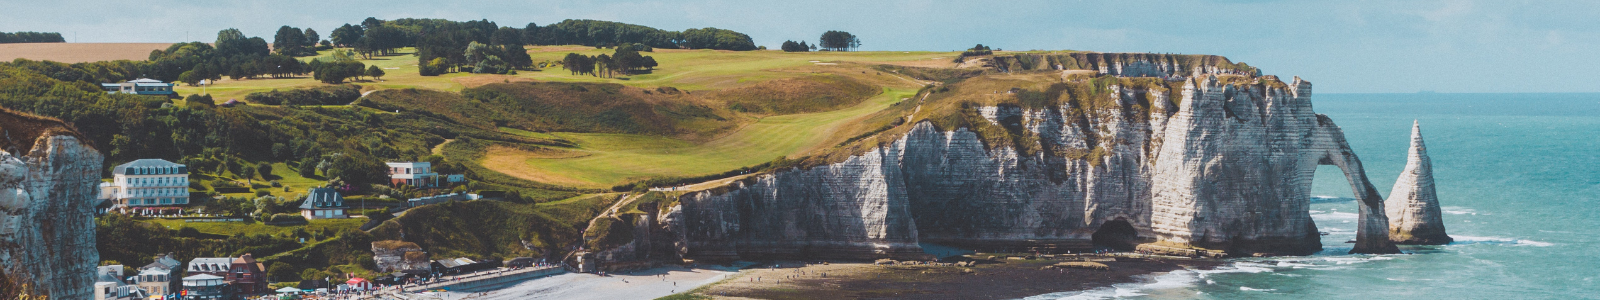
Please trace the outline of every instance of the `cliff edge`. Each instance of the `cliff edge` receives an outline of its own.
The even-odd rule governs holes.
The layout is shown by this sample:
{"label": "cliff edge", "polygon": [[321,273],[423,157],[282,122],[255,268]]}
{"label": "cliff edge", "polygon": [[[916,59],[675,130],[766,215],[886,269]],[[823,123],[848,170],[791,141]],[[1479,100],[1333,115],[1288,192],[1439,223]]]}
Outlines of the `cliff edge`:
{"label": "cliff edge", "polygon": [[[661,208],[660,226],[648,226],[657,244],[670,244],[679,257],[734,259],[787,258],[926,258],[923,243],[986,251],[1081,250],[1109,248],[1207,256],[1306,255],[1322,250],[1321,239],[1309,212],[1311,179],[1319,165],[1337,165],[1359,200],[1360,224],[1352,253],[1399,253],[1390,240],[1384,200],[1368,179],[1360,161],[1333,120],[1311,110],[1311,83],[1296,78],[1288,83],[1243,67],[1223,68],[1224,59],[1173,63],[1170,55],[1088,55],[1068,65],[1067,56],[995,59],[1029,64],[1033,67],[1015,67],[932,88],[862,121],[868,127],[884,128],[846,141],[838,147],[798,159],[798,163],[736,180],[722,187],[683,193],[674,206]],[[1099,75],[1085,76],[1085,61]]]}
{"label": "cliff edge", "polygon": [[1431,160],[1427,153],[1418,122],[1414,121],[1406,166],[1395,183],[1389,197],[1386,201],[1387,213],[1391,218],[1389,225],[1390,239],[1399,244],[1412,244],[1435,245],[1448,244],[1454,240],[1446,234],[1440,205],[1438,201],[1432,173]]}
{"label": "cliff edge", "polygon": [[88,299],[93,297],[94,270],[100,259],[95,242],[94,208],[103,157],[73,127],[58,120],[0,109],[0,185],[0,264],[8,276],[22,284],[32,284],[35,291],[55,299]]}

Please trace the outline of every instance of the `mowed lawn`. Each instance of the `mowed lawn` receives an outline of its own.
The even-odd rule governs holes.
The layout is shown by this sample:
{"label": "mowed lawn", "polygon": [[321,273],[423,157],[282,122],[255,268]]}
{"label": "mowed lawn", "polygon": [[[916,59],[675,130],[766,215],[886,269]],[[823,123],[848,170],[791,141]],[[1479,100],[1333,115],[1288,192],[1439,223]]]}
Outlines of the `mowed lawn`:
{"label": "mowed lawn", "polygon": [[[372,60],[361,59],[364,64],[380,66],[387,73],[380,81],[365,77],[352,83],[378,89],[421,88],[448,91],[459,91],[463,88],[496,82],[519,81],[608,82],[647,88],[666,86],[689,90],[722,89],[759,81],[800,76],[805,74],[780,69],[812,65],[814,61],[825,63],[840,62],[946,62],[959,54],[950,52],[901,51],[879,52],[829,52],[735,51],[660,49],[642,54],[654,57],[660,66],[653,73],[602,78],[586,75],[574,75],[559,66],[532,71],[520,71],[515,75],[452,73],[436,76],[421,76],[417,69],[417,59],[412,48],[402,48],[393,56],[375,56]],[[223,79],[210,86],[180,86],[175,90],[181,95],[209,93],[220,102],[232,99],[243,101],[247,94],[278,89],[282,90],[326,85],[308,75],[294,78]],[[576,46],[536,46],[527,48],[534,62],[559,62],[568,52],[587,55],[612,54],[615,50]],[[323,51],[318,57],[331,56],[333,51]],[[317,57],[302,57],[306,62]]]}
{"label": "mowed lawn", "polygon": [[506,174],[558,184],[582,187],[603,188],[643,178],[667,176],[694,176],[718,173],[771,161],[780,156],[792,156],[830,145],[820,145],[841,125],[863,116],[883,109],[914,94],[914,89],[889,88],[883,93],[850,108],[836,111],[766,117],[725,136],[700,144],[666,137],[642,135],[586,133],[551,133],[556,136],[576,142],[580,148],[567,149],[577,155],[556,155],[501,148],[486,154],[482,163],[486,167]]}

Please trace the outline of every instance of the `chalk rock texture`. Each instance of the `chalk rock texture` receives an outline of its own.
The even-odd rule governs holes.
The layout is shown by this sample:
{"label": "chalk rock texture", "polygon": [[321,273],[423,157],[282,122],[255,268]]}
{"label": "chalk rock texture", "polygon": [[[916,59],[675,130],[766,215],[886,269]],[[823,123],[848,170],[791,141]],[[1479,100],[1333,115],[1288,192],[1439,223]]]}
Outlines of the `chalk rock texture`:
{"label": "chalk rock texture", "polygon": [[682,195],[674,223],[688,257],[783,257],[899,258],[919,255],[921,241],[971,248],[1018,247],[1090,248],[1103,224],[1130,225],[1142,241],[1219,250],[1235,256],[1262,253],[1304,255],[1321,250],[1320,239],[1309,213],[1309,189],[1317,165],[1340,166],[1360,200],[1361,227],[1353,253],[1398,253],[1389,239],[1383,199],[1368,181],[1359,161],[1332,120],[1311,111],[1311,84],[1296,78],[1293,82],[1225,83],[1210,77],[1192,80],[1172,96],[1159,91],[1110,86],[1116,106],[1096,111],[1064,107],[1026,108],[1006,105],[974,108],[975,113],[993,124],[1028,135],[1038,146],[1020,150],[1009,144],[989,145],[969,128],[939,128],[928,122],[918,122],[899,139],[836,163],[759,175],[720,188]]}
{"label": "chalk rock texture", "polygon": [[1387,214],[1390,218],[1389,229],[1389,238],[1397,244],[1423,244],[1432,245],[1447,244],[1454,241],[1446,232],[1432,174],[1431,160],[1428,155],[1420,130],[1420,125],[1414,121],[1406,166],[1395,183],[1386,202]]}
{"label": "chalk rock texture", "polygon": [[95,241],[94,208],[103,156],[80,139],[75,130],[55,120],[22,115],[8,111],[0,111],[0,129],[8,139],[0,140],[4,149],[0,154],[0,266],[5,268],[5,274],[35,286],[35,290],[53,299],[91,299],[99,257]]}

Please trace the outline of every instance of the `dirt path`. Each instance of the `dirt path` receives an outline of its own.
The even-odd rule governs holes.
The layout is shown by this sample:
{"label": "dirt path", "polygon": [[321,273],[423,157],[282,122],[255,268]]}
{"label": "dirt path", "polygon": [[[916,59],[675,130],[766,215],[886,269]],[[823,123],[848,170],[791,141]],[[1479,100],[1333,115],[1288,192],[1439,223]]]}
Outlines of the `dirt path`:
{"label": "dirt path", "polygon": [[443,148],[448,144],[454,141],[454,139],[447,139],[438,145],[434,146],[431,150],[431,153],[435,155],[443,155]]}

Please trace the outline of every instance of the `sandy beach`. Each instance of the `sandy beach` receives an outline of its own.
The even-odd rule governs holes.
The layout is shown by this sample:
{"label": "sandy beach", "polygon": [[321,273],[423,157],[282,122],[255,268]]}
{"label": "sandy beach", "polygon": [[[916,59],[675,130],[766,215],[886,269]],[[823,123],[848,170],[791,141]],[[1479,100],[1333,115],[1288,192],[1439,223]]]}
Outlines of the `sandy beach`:
{"label": "sandy beach", "polygon": [[882,266],[868,263],[790,264],[775,268],[751,268],[732,276],[726,281],[698,290],[696,294],[717,299],[1013,299],[1059,292],[1088,290],[1117,284],[1138,282],[1142,276],[1190,268],[1203,269],[1215,267],[1220,262],[1205,260],[1189,260],[1118,258],[1114,261],[1104,261],[1109,270],[1069,269],[1044,268],[1062,261],[1056,260],[1001,260],[969,267],[938,265],[904,265]]}
{"label": "sandy beach", "polygon": [[419,297],[414,299],[462,299],[501,300],[524,299],[567,299],[580,300],[653,299],[692,289],[700,286],[717,282],[738,273],[736,268],[719,266],[692,268],[673,266],[602,276],[594,274],[576,273],[569,273],[531,280],[493,290],[467,291],[436,293],[436,296]]}

